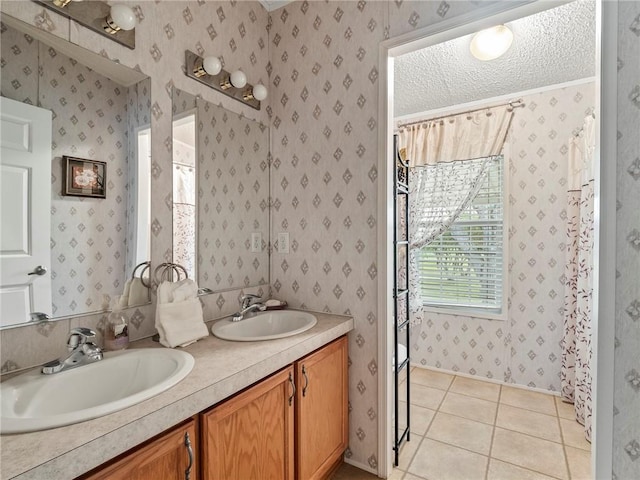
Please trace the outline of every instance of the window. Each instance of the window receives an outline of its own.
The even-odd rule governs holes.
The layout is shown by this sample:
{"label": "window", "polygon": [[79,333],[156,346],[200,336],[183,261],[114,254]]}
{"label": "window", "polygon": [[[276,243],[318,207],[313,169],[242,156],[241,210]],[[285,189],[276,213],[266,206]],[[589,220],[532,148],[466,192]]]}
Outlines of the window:
{"label": "window", "polygon": [[475,197],[448,230],[420,250],[419,261],[421,294],[425,305],[434,307],[472,310],[495,314],[502,314],[503,304],[504,242],[504,211],[503,156],[498,156],[490,165],[482,186]]}

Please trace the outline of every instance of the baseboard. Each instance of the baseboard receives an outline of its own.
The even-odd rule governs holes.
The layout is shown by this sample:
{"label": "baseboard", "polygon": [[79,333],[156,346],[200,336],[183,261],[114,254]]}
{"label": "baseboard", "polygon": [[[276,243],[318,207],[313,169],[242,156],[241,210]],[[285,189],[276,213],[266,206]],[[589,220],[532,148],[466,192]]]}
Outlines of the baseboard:
{"label": "baseboard", "polygon": [[487,382],[506,386],[530,391],[534,392],[547,394],[560,397],[560,392],[537,388],[513,383],[509,383],[502,381],[486,377],[483,377],[466,373],[440,368],[421,365],[416,365],[411,362],[411,366],[422,369],[442,373],[459,376],[476,380],[486,381]]}
{"label": "baseboard", "polygon": [[357,468],[360,469],[377,476],[378,474],[377,470],[373,469],[369,466],[345,457],[344,462]]}

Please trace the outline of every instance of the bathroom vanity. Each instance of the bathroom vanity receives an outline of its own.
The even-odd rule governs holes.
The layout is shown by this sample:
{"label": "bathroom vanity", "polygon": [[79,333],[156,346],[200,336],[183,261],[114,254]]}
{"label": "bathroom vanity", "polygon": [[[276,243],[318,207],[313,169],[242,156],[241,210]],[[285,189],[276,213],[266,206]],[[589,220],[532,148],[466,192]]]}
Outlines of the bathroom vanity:
{"label": "bathroom vanity", "polygon": [[[347,333],[353,329],[353,318],[315,312],[318,322],[313,328],[296,336],[264,342],[229,342],[210,336],[184,349],[195,357],[195,366],[189,375],[174,387],[144,402],[106,416],[65,427],[37,432],[2,436],[1,475],[2,479],[81,478],[187,478],[196,479],[259,478],[308,479],[325,478],[340,461],[347,443],[348,417]],[[131,348],[162,348],[148,339],[133,344]]]}

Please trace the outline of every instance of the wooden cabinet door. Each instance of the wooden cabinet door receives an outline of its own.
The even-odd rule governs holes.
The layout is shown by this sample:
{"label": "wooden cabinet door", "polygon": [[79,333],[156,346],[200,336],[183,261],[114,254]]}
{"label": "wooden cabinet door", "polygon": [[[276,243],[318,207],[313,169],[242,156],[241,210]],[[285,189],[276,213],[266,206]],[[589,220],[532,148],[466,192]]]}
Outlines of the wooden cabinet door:
{"label": "wooden cabinet door", "polygon": [[297,480],[323,479],[341,459],[348,441],[348,387],[347,340],[346,335],[295,363],[297,388],[296,397],[296,466]]}
{"label": "wooden cabinet door", "polygon": [[84,480],[198,480],[198,474],[195,455],[197,451],[196,430],[195,421],[191,420],[189,422],[165,433],[141,447],[122,457],[113,463],[81,478]]}
{"label": "wooden cabinet door", "polygon": [[294,438],[293,434],[294,408],[294,384],[293,367],[288,367],[201,415],[202,449],[202,478],[208,480],[294,480]]}

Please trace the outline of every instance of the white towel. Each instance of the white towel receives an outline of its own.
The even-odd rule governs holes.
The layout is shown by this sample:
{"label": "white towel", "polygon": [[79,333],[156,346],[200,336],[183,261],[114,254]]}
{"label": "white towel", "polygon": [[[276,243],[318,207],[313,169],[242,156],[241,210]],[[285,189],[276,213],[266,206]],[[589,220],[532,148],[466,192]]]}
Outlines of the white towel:
{"label": "white towel", "polygon": [[197,296],[197,285],[194,281],[187,279],[179,282],[163,282],[159,285],[157,294],[158,302],[156,310],[156,321],[155,325],[160,337],[160,343],[167,347],[186,346],[208,335],[208,329],[204,323],[202,307]]}
{"label": "white towel", "polygon": [[142,278],[136,277],[131,280],[128,296],[128,306],[139,305],[144,304],[149,302],[149,289],[142,284]]}
{"label": "white towel", "polygon": [[126,308],[129,304],[129,298],[131,283],[131,279],[130,279],[125,282],[124,290],[123,288],[123,293],[120,298],[120,307],[122,308]]}

